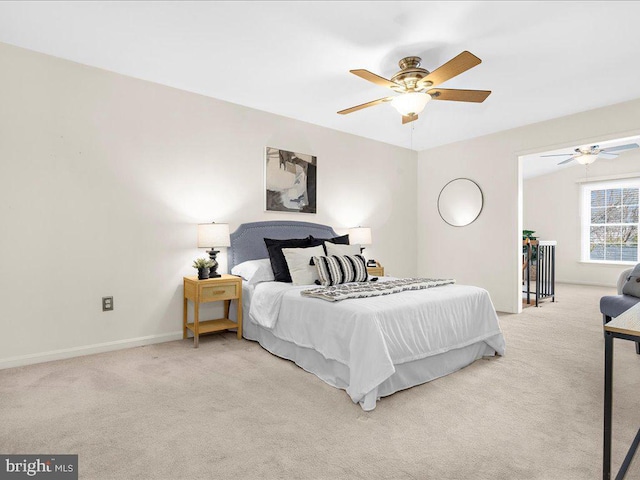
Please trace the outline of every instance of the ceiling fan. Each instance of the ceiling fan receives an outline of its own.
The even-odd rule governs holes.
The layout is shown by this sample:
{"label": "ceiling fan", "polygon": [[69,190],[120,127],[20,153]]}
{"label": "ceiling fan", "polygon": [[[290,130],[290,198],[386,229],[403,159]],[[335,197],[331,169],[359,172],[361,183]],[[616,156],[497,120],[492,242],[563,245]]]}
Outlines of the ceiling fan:
{"label": "ceiling fan", "polygon": [[604,148],[600,148],[597,144],[589,147],[579,147],[570,153],[547,155],[541,155],[541,157],[547,157],[570,156],[569,158],[557,164],[562,165],[570,162],[574,160],[583,165],[587,165],[595,162],[597,158],[608,159],[612,159],[618,157],[623,151],[632,149],[639,148],[639,144],[634,143],[629,144]]}
{"label": "ceiling fan", "polygon": [[413,122],[418,119],[418,114],[422,112],[429,100],[441,100],[482,103],[492,91],[432,88],[472,68],[481,63],[480,59],[468,51],[464,51],[432,72],[420,67],[421,58],[415,56],[405,57],[399,61],[400,70],[390,80],[363,69],[350,70],[350,72],[368,81],[400,93],[400,95],[385,97],[336,112],[343,115],[386,102],[390,102],[402,116],[402,124]]}

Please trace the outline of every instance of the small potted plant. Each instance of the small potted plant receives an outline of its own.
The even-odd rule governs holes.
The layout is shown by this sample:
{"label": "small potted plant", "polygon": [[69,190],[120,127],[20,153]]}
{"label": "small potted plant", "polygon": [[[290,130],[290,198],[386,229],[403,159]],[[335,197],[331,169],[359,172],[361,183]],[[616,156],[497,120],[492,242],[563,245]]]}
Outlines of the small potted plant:
{"label": "small potted plant", "polygon": [[537,245],[533,244],[532,246],[531,242],[537,240],[538,237],[533,235],[535,231],[525,229],[523,232],[523,256],[524,260],[523,267],[523,275],[524,275],[528,260],[528,249],[531,248],[531,263],[529,267],[530,280],[535,280],[537,275]]}
{"label": "small potted plant", "polygon": [[209,279],[210,268],[214,266],[213,262],[209,259],[203,258],[199,258],[195,260],[192,266],[198,270],[198,279],[200,280]]}

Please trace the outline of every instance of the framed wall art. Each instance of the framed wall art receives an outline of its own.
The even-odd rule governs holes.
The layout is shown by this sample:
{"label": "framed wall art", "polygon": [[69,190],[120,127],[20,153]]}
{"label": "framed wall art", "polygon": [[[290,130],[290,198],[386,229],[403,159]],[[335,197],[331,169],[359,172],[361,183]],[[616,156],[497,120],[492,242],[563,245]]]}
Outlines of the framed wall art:
{"label": "framed wall art", "polygon": [[316,184],[317,170],[317,160],[316,156],[267,147],[265,158],[265,187],[266,211],[308,213],[317,214]]}

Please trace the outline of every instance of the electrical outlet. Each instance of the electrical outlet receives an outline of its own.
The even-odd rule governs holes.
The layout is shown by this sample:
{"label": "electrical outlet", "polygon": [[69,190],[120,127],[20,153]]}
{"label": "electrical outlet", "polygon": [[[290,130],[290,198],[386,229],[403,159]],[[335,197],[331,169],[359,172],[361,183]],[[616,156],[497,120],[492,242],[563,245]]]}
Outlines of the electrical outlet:
{"label": "electrical outlet", "polygon": [[114,308],[113,297],[111,296],[107,296],[109,297],[102,297],[102,310],[105,311],[112,311]]}

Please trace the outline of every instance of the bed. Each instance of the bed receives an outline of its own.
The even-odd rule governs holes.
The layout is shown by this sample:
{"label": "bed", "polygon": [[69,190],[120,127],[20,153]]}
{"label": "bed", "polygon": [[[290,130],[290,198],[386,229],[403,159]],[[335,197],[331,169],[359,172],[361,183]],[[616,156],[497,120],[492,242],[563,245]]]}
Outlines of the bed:
{"label": "bed", "polygon": [[[483,357],[505,354],[505,344],[494,308],[487,292],[481,288],[456,284],[416,291],[407,291],[392,295],[331,302],[316,298],[303,297],[300,292],[311,287],[269,281],[252,284],[243,280],[243,337],[255,341],[272,354],[290,360],[334,387],[344,389],[353,401],[367,411],[375,409],[377,399],[452,373]],[[269,258],[263,238],[285,239],[312,236],[316,238],[330,238],[338,236],[331,227],[308,222],[280,221],[244,223],[231,235],[231,245],[228,252],[229,269],[248,261]]]}

